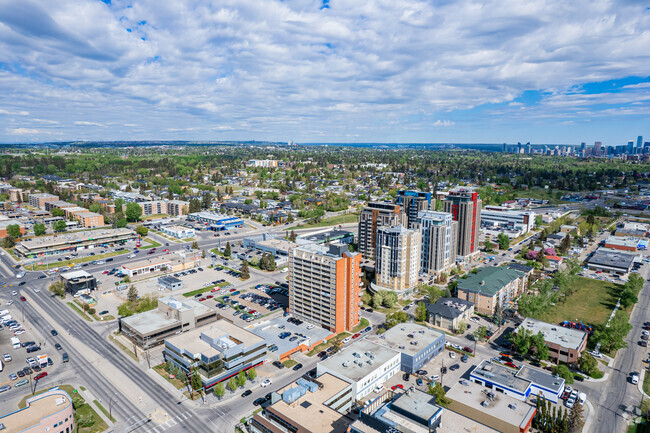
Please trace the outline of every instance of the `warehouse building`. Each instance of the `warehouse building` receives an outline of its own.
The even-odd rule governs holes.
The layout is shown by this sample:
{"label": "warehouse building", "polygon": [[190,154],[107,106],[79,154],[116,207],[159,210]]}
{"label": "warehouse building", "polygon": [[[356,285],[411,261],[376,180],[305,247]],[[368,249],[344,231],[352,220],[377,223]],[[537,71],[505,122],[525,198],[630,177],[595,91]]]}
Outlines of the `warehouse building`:
{"label": "warehouse building", "polygon": [[587,265],[590,270],[597,271],[619,275],[624,275],[629,273],[637,256],[633,254],[599,248],[587,261]]}
{"label": "warehouse building", "polygon": [[239,218],[213,212],[202,211],[194,213],[188,215],[187,219],[190,221],[196,221],[205,224],[209,230],[218,231],[229,230],[235,228],[241,228],[244,224],[243,220]]}

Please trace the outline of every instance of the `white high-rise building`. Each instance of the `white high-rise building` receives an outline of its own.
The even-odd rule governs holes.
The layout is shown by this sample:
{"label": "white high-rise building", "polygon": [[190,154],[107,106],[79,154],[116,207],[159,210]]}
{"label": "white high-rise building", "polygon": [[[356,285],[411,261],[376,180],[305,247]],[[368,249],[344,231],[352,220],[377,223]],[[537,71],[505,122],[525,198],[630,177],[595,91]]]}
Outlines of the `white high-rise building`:
{"label": "white high-rise building", "polygon": [[375,259],[376,277],[376,286],[394,291],[401,297],[412,293],[417,286],[420,267],[420,245],[421,239],[419,231],[406,229],[402,226],[377,228]]}
{"label": "white high-rise building", "polygon": [[456,245],[458,233],[458,222],[453,220],[453,216],[450,212],[422,211],[418,213],[418,221],[421,234],[421,253],[420,264],[421,270],[426,272],[431,275],[435,275],[446,271],[455,264],[456,256]]}

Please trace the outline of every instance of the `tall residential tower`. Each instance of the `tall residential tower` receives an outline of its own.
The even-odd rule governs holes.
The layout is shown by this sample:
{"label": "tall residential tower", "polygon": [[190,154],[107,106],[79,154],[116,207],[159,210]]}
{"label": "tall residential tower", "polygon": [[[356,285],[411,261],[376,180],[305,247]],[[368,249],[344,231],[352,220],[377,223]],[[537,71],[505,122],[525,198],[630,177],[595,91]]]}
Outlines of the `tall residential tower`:
{"label": "tall residential tower", "polygon": [[396,292],[400,298],[411,293],[417,286],[420,267],[420,232],[416,230],[410,230],[401,226],[383,227],[377,230],[376,251],[375,256],[376,286]]}
{"label": "tall residential tower", "polygon": [[380,202],[371,202],[360,212],[358,227],[358,251],[362,254],[364,259],[374,259],[375,255],[375,246],[377,231],[378,227],[387,227],[401,225],[407,226],[407,219],[399,204]]}
{"label": "tall residential tower", "polygon": [[459,188],[451,190],[443,204],[443,211],[452,214],[453,220],[458,222],[458,231],[457,256],[468,256],[478,251],[479,247],[479,235],[482,201],[475,190],[467,188]]}
{"label": "tall residential tower", "polygon": [[418,218],[421,235],[421,257],[420,266],[421,270],[431,275],[435,275],[446,271],[455,264],[457,246],[458,226],[458,222],[454,221],[451,213],[428,211],[419,212]]}

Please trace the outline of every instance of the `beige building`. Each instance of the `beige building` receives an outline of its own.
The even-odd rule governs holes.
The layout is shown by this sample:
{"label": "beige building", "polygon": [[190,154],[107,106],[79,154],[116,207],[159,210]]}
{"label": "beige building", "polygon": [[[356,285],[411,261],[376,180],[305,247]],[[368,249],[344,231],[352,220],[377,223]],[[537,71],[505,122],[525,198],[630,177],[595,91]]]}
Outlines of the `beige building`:
{"label": "beige building", "polygon": [[81,212],[74,215],[74,219],[78,221],[80,226],[85,228],[89,228],[104,227],[104,219],[103,215],[93,212],[85,211],[87,212]]}
{"label": "beige building", "polygon": [[[74,411],[71,398],[64,390],[54,387],[45,392],[31,397],[27,398],[26,405],[23,409],[15,410],[11,410],[7,415],[0,415],[0,431],[27,433],[57,433],[64,432],[71,433],[75,431]],[[9,409],[6,406],[3,410]],[[28,384],[25,388],[29,388]]]}
{"label": "beige building", "polygon": [[465,279],[459,279],[457,289],[457,297],[461,299],[474,303],[474,308],[477,313],[488,315],[493,315],[498,304],[502,311],[512,305],[512,301],[526,291],[528,283],[528,274],[522,271],[509,268],[510,267],[488,267],[482,268],[475,274],[471,274]]}
{"label": "beige building", "polygon": [[29,194],[29,203],[32,207],[40,209],[45,210],[45,203],[52,201],[59,201],[59,196],[47,193],[38,193],[36,194]]}
{"label": "beige building", "polygon": [[375,260],[376,278],[375,286],[381,289],[391,290],[397,293],[400,298],[413,292],[417,288],[420,266],[420,246],[421,242],[420,231],[407,229],[401,226],[378,228],[377,234]]}
{"label": "beige building", "polygon": [[403,213],[400,205],[396,204],[380,202],[372,202],[360,212],[358,227],[358,241],[359,251],[362,255],[364,259],[374,259],[376,250],[375,246],[377,231],[378,227],[387,227],[400,225],[407,226],[407,215]]}
{"label": "beige building", "polygon": [[427,321],[436,327],[454,332],[458,330],[461,323],[468,324],[471,317],[474,313],[474,303],[457,298],[440,298],[433,304],[427,304]]}

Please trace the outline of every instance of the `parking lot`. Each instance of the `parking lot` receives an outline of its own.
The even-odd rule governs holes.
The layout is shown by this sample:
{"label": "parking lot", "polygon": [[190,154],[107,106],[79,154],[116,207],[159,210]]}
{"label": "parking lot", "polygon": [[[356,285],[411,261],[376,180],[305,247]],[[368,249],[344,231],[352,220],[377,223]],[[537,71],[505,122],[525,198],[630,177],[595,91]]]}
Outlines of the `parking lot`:
{"label": "parking lot", "polygon": [[[57,371],[65,365],[63,361],[68,356],[63,346],[58,343],[53,347],[47,344],[41,332],[49,332],[53,330],[37,330],[24,320],[20,311],[20,301],[15,295],[16,300],[3,298],[0,307],[0,358],[3,367],[0,373],[0,394],[2,401],[25,395],[30,391],[30,380],[33,381],[36,390],[54,382]],[[51,336],[58,336],[56,330]],[[8,291],[7,295],[11,296]]]}
{"label": "parking lot", "polygon": [[292,321],[293,318],[278,317],[253,328],[249,331],[265,339],[269,350],[269,357],[278,359],[284,354],[291,351],[302,344],[310,346],[323,340],[331,335],[331,331],[309,323]]}

